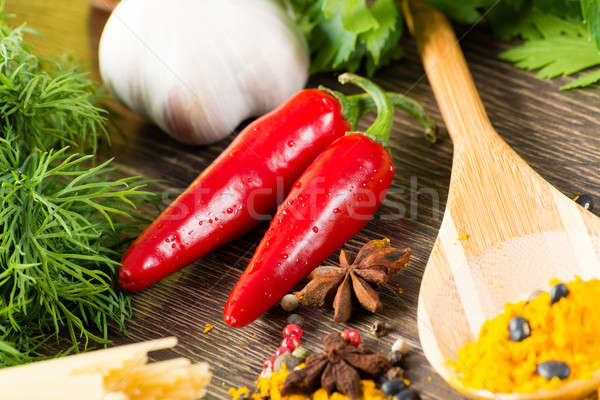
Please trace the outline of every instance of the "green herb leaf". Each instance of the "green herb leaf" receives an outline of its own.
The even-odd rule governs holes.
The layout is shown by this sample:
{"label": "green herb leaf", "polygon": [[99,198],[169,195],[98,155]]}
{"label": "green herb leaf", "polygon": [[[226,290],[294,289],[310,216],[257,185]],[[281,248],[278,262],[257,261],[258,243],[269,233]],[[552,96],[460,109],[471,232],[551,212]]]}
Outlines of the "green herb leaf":
{"label": "green herb leaf", "polygon": [[[23,41],[23,35],[30,31],[24,26],[9,28],[2,13],[4,4],[0,0],[0,367],[18,364],[40,357],[40,350],[51,339],[64,340],[65,333],[72,345],[67,352],[86,349],[90,341],[102,344],[108,343],[108,325],[123,331],[130,312],[130,298],[115,285],[122,246],[129,239],[132,229],[137,233],[141,220],[135,213],[135,207],[149,200],[154,195],[145,190],[146,182],[134,177],[118,178],[110,160],[95,166],[94,155],[74,153],[66,144],[79,151],[95,151],[100,137],[107,137],[106,112],[95,104],[100,95],[92,82],[69,63],[43,59],[34,54],[31,47]],[[51,355],[47,349],[43,356]]]}
{"label": "green herb leaf", "polygon": [[94,105],[99,97],[97,90],[84,73],[79,73],[76,68],[65,63],[53,60],[43,60],[32,52],[32,48],[23,41],[23,34],[30,31],[24,25],[13,29],[0,20],[0,131],[11,129],[17,131],[22,139],[21,143],[29,149],[37,148],[47,150],[57,145],[78,147],[82,150],[90,149],[95,152],[99,136],[108,137],[105,126],[106,112]]}
{"label": "green herb leaf", "polygon": [[51,331],[57,336],[65,330],[76,345],[83,336],[85,349],[88,340],[107,343],[106,333],[109,322],[124,330],[124,321],[129,315],[129,297],[113,286],[120,253],[116,251],[123,239],[119,232],[130,228],[132,223],[122,218],[131,216],[131,200],[136,199],[145,200],[152,194],[143,190],[145,183],[136,178],[111,179],[114,169],[109,166],[110,161],[97,166],[89,166],[90,156],[70,154],[67,148],[56,151],[34,151],[24,158],[11,140],[0,139],[0,245],[0,331],[4,332],[6,340],[17,342],[26,332],[29,348]]}
{"label": "green herb leaf", "polygon": [[514,5],[508,5],[503,3],[499,3],[488,11],[488,20],[496,37],[502,40],[507,41],[518,37],[524,39],[542,39],[543,37],[535,25],[535,17],[530,8],[522,9],[522,4]]}
{"label": "green herb leaf", "polygon": [[332,18],[336,15],[337,15],[341,8],[343,4],[343,0],[323,0],[322,9],[323,15],[328,19]]}
{"label": "green herb leaf", "polygon": [[402,19],[398,9],[398,3],[394,0],[376,0],[369,9],[365,0],[319,0],[311,2],[304,0],[287,0],[293,10],[298,24],[307,36],[312,56],[311,73],[327,71],[355,71],[362,67],[366,70],[369,75],[392,59],[402,55],[399,44],[399,40],[402,33]]}
{"label": "green herb leaf", "polygon": [[[572,75],[583,70],[600,65],[600,54],[594,42],[590,40],[588,31],[583,23],[577,18],[563,18],[533,9],[524,19],[525,25],[533,26],[539,33],[539,37],[528,34],[530,38],[523,44],[501,54],[500,58],[514,63],[518,67],[529,70],[538,70],[537,77],[542,78],[554,78],[560,76]],[[597,81],[595,73],[575,81],[571,84],[563,86],[563,89],[585,86]],[[529,26],[525,32],[529,32]]]}
{"label": "green herb leaf", "polygon": [[364,41],[367,50],[372,58],[374,66],[380,65],[381,56],[384,51],[389,40],[399,39],[402,33],[402,21],[398,16],[399,10],[397,9],[395,0],[379,0],[372,6],[371,11],[374,18],[377,22],[377,27],[361,34],[361,40]]}
{"label": "green herb leaf", "polygon": [[374,29],[378,29],[378,24],[376,20],[368,9],[364,0],[344,0],[341,12],[341,17],[344,28],[348,31],[359,33],[365,32]]}
{"label": "green herb leaf", "polygon": [[600,81],[600,68],[590,73],[584,74],[579,78],[574,80],[567,84],[560,87],[561,90],[568,90],[588,86],[596,82]]}
{"label": "green herb leaf", "polygon": [[587,23],[589,27],[589,31],[591,35],[594,39],[597,47],[600,48],[600,0],[581,0],[581,9],[583,20]]}

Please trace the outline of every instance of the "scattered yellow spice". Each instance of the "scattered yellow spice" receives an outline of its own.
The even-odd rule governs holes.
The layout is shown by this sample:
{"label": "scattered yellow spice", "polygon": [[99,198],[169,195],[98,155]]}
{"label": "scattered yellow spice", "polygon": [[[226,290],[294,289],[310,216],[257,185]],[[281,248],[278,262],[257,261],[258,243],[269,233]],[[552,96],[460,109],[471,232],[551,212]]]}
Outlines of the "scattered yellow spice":
{"label": "scattered yellow spice", "polygon": [[[302,394],[295,394],[283,396],[280,391],[289,373],[284,363],[280,372],[273,372],[269,378],[260,376],[256,386],[256,392],[248,396],[249,399],[258,400],[264,400],[268,399],[273,400],[350,400],[350,398],[334,391],[329,397],[325,389],[320,389],[310,395]],[[358,400],[387,400],[382,391],[378,389],[374,381],[370,380],[361,380],[362,390],[362,397]],[[233,400],[237,400],[250,393],[249,388],[244,387],[237,389],[231,388],[228,392],[232,397]],[[301,363],[300,368],[305,366]]]}
{"label": "scattered yellow spice", "polygon": [[[591,378],[593,372],[600,369],[600,280],[583,281],[578,277],[574,281],[566,284],[570,294],[551,305],[550,295],[545,292],[528,301],[505,305],[504,313],[484,323],[477,341],[466,345],[459,350],[457,362],[452,363],[457,373],[457,378],[463,385],[476,389],[483,389],[498,393],[519,392],[534,392],[544,389],[552,390],[572,380]],[[547,361],[562,361],[570,367],[571,372],[569,377],[563,380],[556,377],[549,380],[537,374],[536,369],[538,364]],[[530,336],[519,342],[510,341],[508,327],[512,318],[518,316],[525,318],[528,322],[531,329]],[[555,280],[552,284],[560,283]]]}
{"label": "scattered yellow spice", "polygon": [[250,389],[247,387],[242,387],[237,389],[231,387],[228,391],[228,395],[229,393],[232,397],[232,399],[237,400],[244,398],[244,395],[248,395],[250,393]]}
{"label": "scattered yellow spice", "polygon": [[459,232],[457,240],[460,241],[468,240],[469,236],[467,233],[463,232]]}
{"label": "scattered yellow spice", "polygon": [[206,323],[204,328],[203,333],[205,334],[213,330],[214,328],[214,326],[209,323]]}

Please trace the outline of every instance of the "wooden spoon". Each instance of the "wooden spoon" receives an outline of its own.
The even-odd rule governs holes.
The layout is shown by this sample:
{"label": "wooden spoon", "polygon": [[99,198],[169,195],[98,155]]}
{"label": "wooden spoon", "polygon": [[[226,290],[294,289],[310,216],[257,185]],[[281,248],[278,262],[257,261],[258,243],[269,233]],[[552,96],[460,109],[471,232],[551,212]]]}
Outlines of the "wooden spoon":
{"label": "wooden spoon", "polygon": [[491,399],[572,399],[591,392],[600,385],[600,373],[589,381],[570,382],[553,392],[499,394],[462,387],[448,361],[457,359],[457,352],[464,344],[476,340],[483,322],[501,313],[505,303],[526,300],[535,290],[548,289],[550,278],[557,278],[568,283],[577,275],[583,279],[600,278],[600,219],[562,194],[527,165],[496,133],[487,116],[454,33],[447,19],[439,12],[417,0],[404,1],[403,6],[409,28],[414,34],[423,63],[442,115],[454,144],[454,157],[447,206],[439,233],[425,270],[420,290],[418,309],[419,336],[425,355],[440,375],[459,390],[473,397]]}

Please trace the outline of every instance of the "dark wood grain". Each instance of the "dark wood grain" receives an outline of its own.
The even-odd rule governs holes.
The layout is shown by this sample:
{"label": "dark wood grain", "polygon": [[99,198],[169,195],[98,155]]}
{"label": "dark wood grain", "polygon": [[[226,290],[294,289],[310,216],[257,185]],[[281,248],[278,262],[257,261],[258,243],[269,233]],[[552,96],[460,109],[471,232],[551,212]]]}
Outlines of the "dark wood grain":
{"label": "dark wood grain", "polygon": [[[410,246],[414,254],[410,266],[382,291],[383,313],[377,316],[357,310],[350,323],[341,325],[333,323],[331,310],[299,310],[305,321],[304,345],[315,351],[320,348],[319,338],[327,333],[350,326],[361,331],[365,342],[385,352],[397,337],[405,337],[413,347],[408,359],[408,377],[423,394],[424,399],[463,399],[432,371],[420,350],[416,325],[416,309],[420,278],[440,224],[448,188],[453,146],[444,132],[437,144],[431,145],[423,139],[420,127],[403,113],[397,113],[391,147],[397,172],[390,195],[374,220],[346,245],[353,252],[370,239],[387,236],[395,246]],[[276,306],[255,323],[244,329],[231,329],[222,322],[222,307],[238,276],[245,267],[266,228],[264,224],[259,228],[149,289],[134,296],[134,317],[129,324],[130,337],[113,337],[116,344],[173,335],[180,339],[180,345],[171,352],[196,360],[207,360],[213,366],[214,378],[210,386],[208,398],[228,398],[226,391],[232,386],[252,385],[261,369],[262,361],[273,354],[278,345],[288,315]],[[463,35],[462,44],[476,83],[493,124],[510,145],[545,178],[569,196],[584,192],[600,197],[600,134],[600,93],[597,88],[561,93],[557,88],[567,80],[543,81],[494,58],[507,46],[492,40],[484,28],[476,27]],[[121,122],[125,137],[115,136],[113,147],[105,153],[113,152],[126,173],[167,180],[168,184],[156,186],[157,191],[174,192],[183,188],[224,149],[231,139],[206,147],[189,147],[178,143],[132,114],[120,109],[123,115]],[[18,13],[17,21],[26,20],[45,37],[32,39],[43,55],[67,53],[77,56],[97,80],[97,42],[107,14],[89,8],[84,0],[8,0],[8,10]],[[405,39],[406,57],[381,71],[375,78],[384,88],[405,93],[419,101],[440,122],[440,117],[412,41]],[[368,327],[377,319],[387,322],[393,330],[385,337],[378,340],[369,333]],[[334,75],[314,76],[310,84],[337,87]],[[210,333],[202,334],[206,322],[216,327]],[[361,127],[366,127],[372,119],[366,118]],[[335,262],[337,255],[332,255],[329,262]]]}

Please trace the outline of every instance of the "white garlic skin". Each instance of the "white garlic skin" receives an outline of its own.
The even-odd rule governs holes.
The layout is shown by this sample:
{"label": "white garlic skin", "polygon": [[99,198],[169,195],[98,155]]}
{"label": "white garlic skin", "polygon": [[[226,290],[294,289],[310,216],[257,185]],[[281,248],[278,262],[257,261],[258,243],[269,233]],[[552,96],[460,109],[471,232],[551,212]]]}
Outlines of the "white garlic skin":
{"label": "white garlic skin", "polygon": [[100,71],[104,82],[111,92],[130,109],[151,120],[174,138],[185,143],[197,145],[213,143],[227,136],[245,119],[266,113],[304,87],[308,78],[309,54],[305,40],[298,28],[276,0],[175,0],[167,2],[163,0],[124,0],[116,8],[106,24],[99,46]]}

